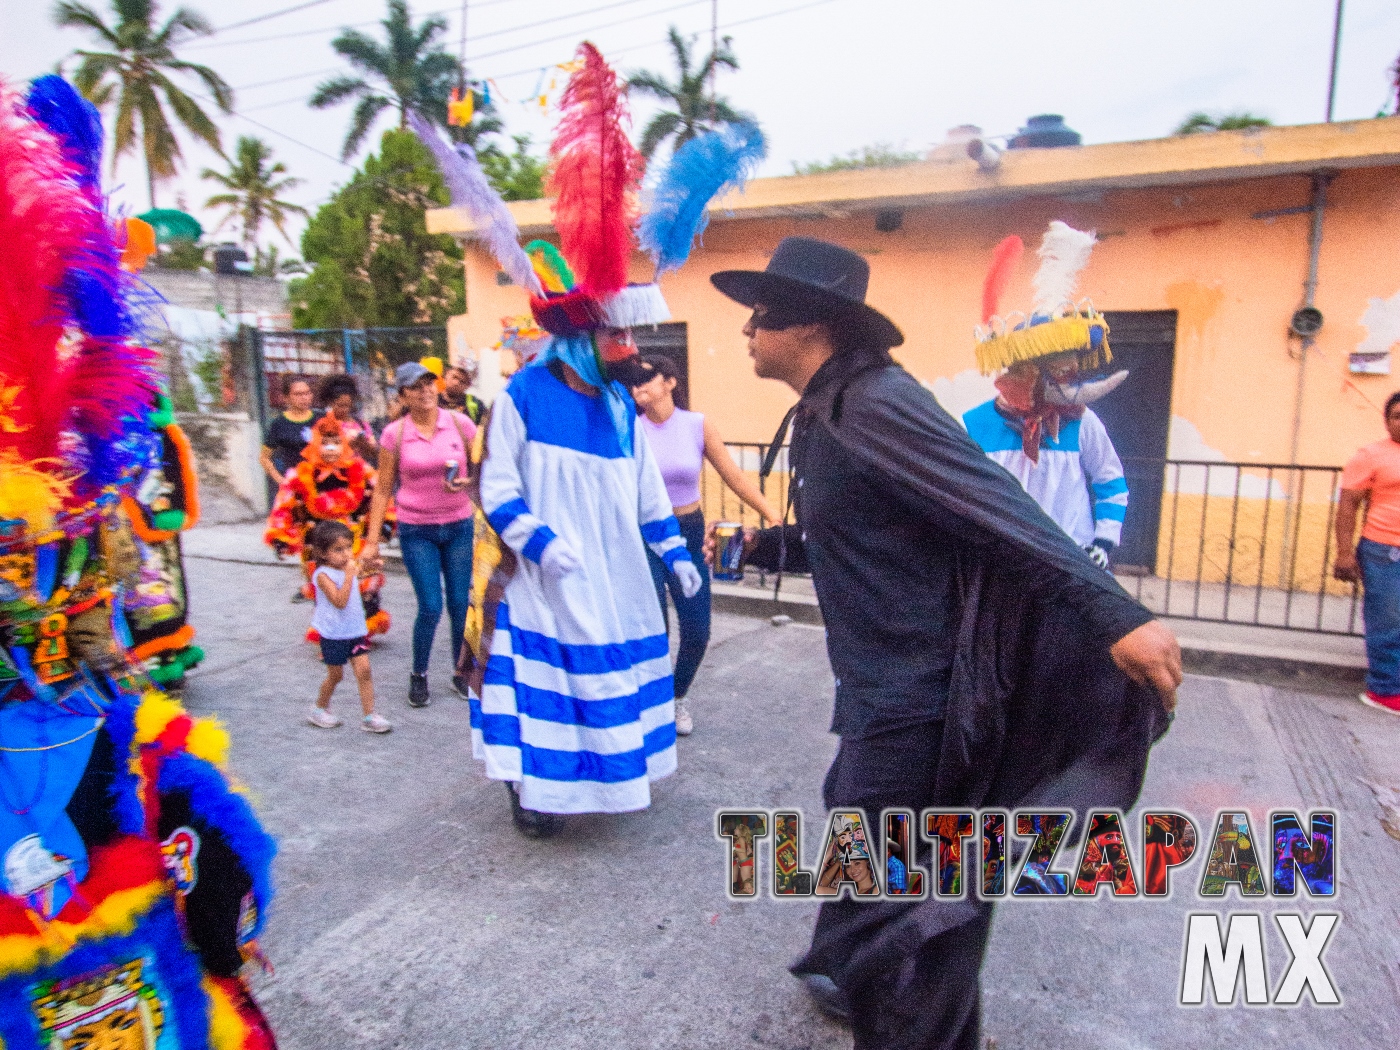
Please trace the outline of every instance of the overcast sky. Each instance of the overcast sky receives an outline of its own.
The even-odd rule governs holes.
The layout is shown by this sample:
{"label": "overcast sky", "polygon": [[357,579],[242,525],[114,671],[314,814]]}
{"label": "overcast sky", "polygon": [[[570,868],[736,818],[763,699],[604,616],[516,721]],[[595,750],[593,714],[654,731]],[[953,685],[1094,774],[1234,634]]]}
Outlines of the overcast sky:
{"label": "overcast sky", "polygon": [[[938,142],[950,126],[974,122],[991,134],[1013,133],[1031,113],[1060,112],[1088,143],[1161,137],[1190,112],[1247,110],[1286,125],[1324,119],[1334,4],[1331,0],[1177,0],[1158,4],[1121,0],[991,0],[947,4],[932,0],[717,0],[721,35],[730,35],[742,69],[720,77],[720,92],[759,118],[771,141],[764,175],[790,174],[793,162],[822,159],[876,142],[916,150]],[[304,102],[320,81],[342,68],[329,43],[341,26],[357,25],[374,34],[384,0],[242,0],[236,3],[188,0],[217,26],[228,26],[303,3],[305,8],[188,45],[183,57],[213,66],[236,90],[236,116],[221,118],[228,152],[239,134],[260,135],[303,183],[289,196],[313,209],[353,170],[338,160],[351,106],[315,112]],[[542,68],[569,59],[579,40],[592,39],[622,73],[642,68],[671,72],[665,29],[673,23],[708,49],[712,0],[470,0],[467,53],[472,75],[496,79],[508,132],[531,134],[539,147],[547,142],[554,117],[517,101],[537,90]],[[1345,11],[1335,118],[1371,118],[1387,99],[1388,69],[1400,53],[1400,4],[1392,0],[1347,0]],[[72,50],[93,45],[81,31],[54,29],[47,0],[5,0],[5,30],[0,36],[0,73],[17,82],[50,70]],[[186,173],[157,192],[162,206],[174,205],[177,194],[212,228],[217,220],[199,208],[214,189],[196,177],[204,166],[222,167],[220,159],[185,136]],[[113,188],[115,201],[141,211],[147,207],[144,169],[124,160]],[[462,6],[443,0],[415,0],[415,18],[441,12],[448,20],[447,47],[458,50]],[[635,126],[641,129],[651,107],[638,101]],[[110,18],[108,0],[88,1]]]}

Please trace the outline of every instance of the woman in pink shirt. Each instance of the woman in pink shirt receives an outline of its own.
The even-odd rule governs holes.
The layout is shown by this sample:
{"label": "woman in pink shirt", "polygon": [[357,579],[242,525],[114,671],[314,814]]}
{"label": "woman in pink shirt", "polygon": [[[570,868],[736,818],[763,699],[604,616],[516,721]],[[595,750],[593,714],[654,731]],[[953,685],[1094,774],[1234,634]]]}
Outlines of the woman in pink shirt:
{"label": "woman in pink shirt", "polygon": [[[1335,521],[1337,549],[1333,572],[1339,580],[1364,583],[1363,609],[1368,665],[1366,688],[1360,700],[1388,713],[1400,714],[1400,392],[1390,395],[1383,413],[1389,437],[1360,448],[1343,469],[1339,503]],[[1356,518],[1364,502],[1367,511],[1360,541],[1355,543]]]}
{"label": "woman in pink shirt", "polygon": [[[379,472],[361,559],[371,567],[380,564],[377,540],[390,495],[395,501],[402,558],[415,592],[418,608],[413,631],[413,658],[408,703],[421,708],[429,703],[427,672],[433,639],[443,611],[444,583],[455,669],[463,642],[472,573],[473,505],[466,491],[466,470],[470,445],[477,428],[466,415],[438,407],[436,376],[417,362],[400,365],[396,372],[396,387],[409,412],[384,428],[380,439]],[[465,700],[467,691],[454,674],[454,686]]]}

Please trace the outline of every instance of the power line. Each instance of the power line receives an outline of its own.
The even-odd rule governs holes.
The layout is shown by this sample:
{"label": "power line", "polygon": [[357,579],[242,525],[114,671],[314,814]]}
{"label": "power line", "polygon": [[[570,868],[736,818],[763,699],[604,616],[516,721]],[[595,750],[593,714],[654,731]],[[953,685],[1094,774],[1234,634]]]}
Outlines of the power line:
{"label": "power line", "polygon": [[317,6],[332,1],[330,0],[306,0],[308,1],[291,7],[281,9],[243,21],[224,26],[217,27],[212,31],[216,34],[269,20],[304,9]]}
{"label": "power line", "polygon": [[[383,19],[375,19],[347,25],[343,23],[328,25],[296,32],[236,40],[203,40],[186,45],[185,50],[216,47],[227,47],[258,43],[271,42],[351,29],[357,29],[382,24]],[[429,18],[452,13],[459,9],[454,7],[425,12],[423,18]],[[496,6],[503,3],[515,2],[515,0],[485,0],[477,4],[478,8]]]}

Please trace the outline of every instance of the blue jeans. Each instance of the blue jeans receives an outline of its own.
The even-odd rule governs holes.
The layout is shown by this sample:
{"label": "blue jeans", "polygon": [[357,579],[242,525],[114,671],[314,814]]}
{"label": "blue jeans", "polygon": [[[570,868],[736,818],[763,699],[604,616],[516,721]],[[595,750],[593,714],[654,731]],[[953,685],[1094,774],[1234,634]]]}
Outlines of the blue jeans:
{"label": "blue jeans", "polygon": [[663,614],[663,621],[669,626],[667,591],[675,605],[680,637],[674,672],[674,696],[682,699],[689,689],[707,649],[711,626],[711,598],[710,575],[703,556],[705,525],[703,511],[697,510],[678,519],[686,547],[701,576],[702,586],[692,598],[685,598],[679,582],[660,559],[648,548],[648,559]]}
{"label": "blue jeans", "polygon": [[1364,585],[1363,610],[1368,661],[1367,690],[1380,696],[1400,696],[1400,548],[1363,538],[1358,544],[1357,554]]}
{"label": "blue jeans", "polygon": [[443,611],[443,584],[446,584],[446,602],[451,632],[454,668],[459,657],[464,638],[465,617],[469,602],[472,571],[473,536],[473,519],[465,519],[444,524],[426,525],[399,523],[398,530],[403,561],[416,595],[418,607],[413,630],[413,674],[426,674],[435,633]]}

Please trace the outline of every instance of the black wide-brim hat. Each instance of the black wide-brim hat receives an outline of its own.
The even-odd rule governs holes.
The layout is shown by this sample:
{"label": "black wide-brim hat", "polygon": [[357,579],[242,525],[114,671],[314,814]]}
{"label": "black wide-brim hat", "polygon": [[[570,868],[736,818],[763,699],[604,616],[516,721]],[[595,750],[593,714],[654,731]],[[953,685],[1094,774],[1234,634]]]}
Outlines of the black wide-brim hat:
{"label": "black wide-brim hat", "polygon": [[723,294],[747,307],[761,303],[778,306],[785,299],[798,298],[814,302],[862,325],[870,340],[888,348],[902,345],[904,338],[897,326],[886,316],[865,303],[869,280],[869,265],[859,254],[832,243],[804,237],[788,237],[779,242],[764,271],[737,270],[721,271],[711,275],[710,281]]}

